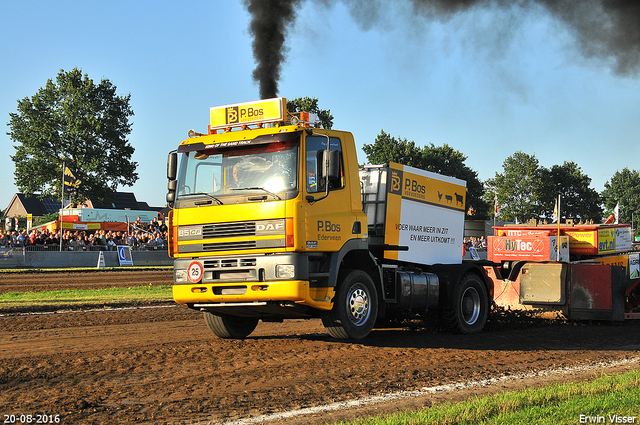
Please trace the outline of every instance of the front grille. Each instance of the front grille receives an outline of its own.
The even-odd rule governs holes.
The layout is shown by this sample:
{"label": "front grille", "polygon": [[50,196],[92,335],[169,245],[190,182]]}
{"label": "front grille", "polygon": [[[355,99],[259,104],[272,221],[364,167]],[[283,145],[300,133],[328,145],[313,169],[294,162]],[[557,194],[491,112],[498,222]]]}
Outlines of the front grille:
{"label": "front grille", "polygon": [[234,268],[239,267],[256,267],[256,258],[230,258],[232,259],[212,260],[204,260],[204,268],[207,269]]}
{"label": "front grille", "polygon": [[204,225],[202,228],[202,238],[205,239],[230,237],[245,236],[256,236],[256,222],[250,221],[248,222],[218,223],[214,224]]}
{"label": "front grille", "polygon": [[212,243],[206,243],[202,245],[202,251],[219,251],[230,250],[247,249],[251,249],[256,248],[256,241],[240,241],[238,242],[234,242]]}

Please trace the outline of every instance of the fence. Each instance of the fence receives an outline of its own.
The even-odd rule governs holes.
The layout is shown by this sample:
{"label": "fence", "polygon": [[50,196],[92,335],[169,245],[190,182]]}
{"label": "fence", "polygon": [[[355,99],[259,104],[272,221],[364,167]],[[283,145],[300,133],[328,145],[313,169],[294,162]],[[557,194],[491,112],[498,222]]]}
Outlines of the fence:
{"label": "fence", "polygon": [[[60,246],[48,245],[32,247],[37,249],[20,248],[5,246],[0,246],[0,268],[19,268],[23,267],[44,268],[89,267],[97,267],[99,255],[102,252],[106,267],[119,267],[118,251],[102,251],[98,249],[64,251],[60,252]],[[156,246],[152,249],[140,246],[139,249],[132,249],[131,255],[134,266],[173,266],[173,259],[168,256],[167,248]]]}
{"label": "fence", "polygon": [[[19,247],[8,245],[0,245],[0,252],[4,250],[19,250],[45,252],[61,252],[60,245],[54,244],[47,244],[45,245],[29,245],[25,247]],[[108,251],[116,251],[116,246],[92,245],[94,246],[69,246],[63,244],[62,251],[67,252]],[[138,245],[130,246],[131,251],[166,251],[168,247],[164,244],[140,244]]]}

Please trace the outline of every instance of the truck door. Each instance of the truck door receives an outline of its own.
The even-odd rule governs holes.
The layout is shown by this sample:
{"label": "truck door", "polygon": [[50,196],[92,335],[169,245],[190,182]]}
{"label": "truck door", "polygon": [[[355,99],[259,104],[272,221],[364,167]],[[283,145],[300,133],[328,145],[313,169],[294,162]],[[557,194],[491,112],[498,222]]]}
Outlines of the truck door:
{"label": "truck door", "polygon": [[[350,192],[345,186],[344,165],[342,155],[340,155],[340,179],[330,183],[329,192],[326,198],[308,203],[305,225],[306,250],[315,251],[334,252],[339,250],[352,236],[352,230],[355,217],[350,209],[351,205]],[[322,152],[327,149],[327,137],[318,135],[306,136],[304,173],[305,179],[305,196],[311,196],[318,199],[324,196],[326,192],[326,180],[321,178]],[[336,137],[330,137],[330,149],[342,152],[342,145],[340,139]]]}

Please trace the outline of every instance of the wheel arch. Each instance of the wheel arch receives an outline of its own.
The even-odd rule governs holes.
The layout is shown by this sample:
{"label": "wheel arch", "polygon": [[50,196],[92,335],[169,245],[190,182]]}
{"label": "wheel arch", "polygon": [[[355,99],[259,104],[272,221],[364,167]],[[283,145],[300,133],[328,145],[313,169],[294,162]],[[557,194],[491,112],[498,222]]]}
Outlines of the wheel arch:
{"label": "wheel arch", "polygon": [[453,304],[455,293],[455,289],[462,279],[468,272],[478,276],[483,283],[486,289],[489,303],[493,300],[494,290],[494,286],[492,281],[486,277],[486,274],[480,266],[471,262],[464,262],[461,264],[436,264],[429,267],[428,271],[437,275],[439,280],[440,286],[439,308],[450,308]]}
{"label": "wheel arch", "polygon": [[383,301],[382,282],[382,272],[375,258],[368,249],[368,243],[360,240],[349,240],[339,251],[332,254],[328,285],[335,288],[338,284],[340,273],[344,270],[361,270],[367,273],[373,281],[378,299],[378,315],[384,314],[385,305]]}
{"label": "wheel arch", "polygon": [[367,243],[359,240],[350,240],[342,246],[340,250],[331,254],[329,277],[328,286],[333,287],[337,285],[339,273],[341,269],[356,269],[365,271],[370,275],[376,285],[380,284],[382,280],[381,273],[375,259],[368,249]]}

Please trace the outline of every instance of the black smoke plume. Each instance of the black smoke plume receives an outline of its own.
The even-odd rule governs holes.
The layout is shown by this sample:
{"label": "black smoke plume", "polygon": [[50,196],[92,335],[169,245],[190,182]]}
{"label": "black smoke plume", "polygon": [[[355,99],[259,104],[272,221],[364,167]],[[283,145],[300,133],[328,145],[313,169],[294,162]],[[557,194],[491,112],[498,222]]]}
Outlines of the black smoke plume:
{"label": "black smoke plume", "polygon": [[581,53],[586,57],[596,57],[611,63],[614,72],[620,75],[637,75],[640,69],[640,3],[636,0],[411,0],[416,13],[429,17],[448,16],[465,11],[473,7],[508,7],[519,6],[524,13],[529,6],[540,5],[550,12],[552,16],[564,23],[575,36]]}
{"label": "black smoke plume", "polygon": [[[409,2],[415,15],[420,15],[430,20],[447,19],[457,14],[466,12],[474,8],[512,8],[516,5],[522,13],[533,10],[535,6],[541,6],[562,23],[574,34],[579,49],[584,57],[602,59],[619,75],[638,75],[640,71],[640,3],[636,0],[308,0],[320,2],[328,7],[340,1],[349,7],[352,15],[364,29],[368,29],[375,25],[377,19],[402,1]],[[279,79],[286,52],[285,40],[288,28],[295,22],[296,8],[305,0],[244,0],[252,19],[249,29],[254,37],[252,48],[257,65],[252,78],[259,83],[261,98],[277,97]]]}
{"label": "black smoke plume", "polygon": [[584,56],[600,58],[606,61],[613,60],[612,68],[618,75],[638,75],[640,68],[640,2],[633,0],[539,0],[551,13],[562,21],[575,33],[580,50]]}
{"label": "black smoke plume", "polygon": [[252,45],[253,53],[257,63],[256,68],[253,72],[253,80],[259,83],[259,92],[262,99],[271,98],[277,96],[281,70],[285,59],[286,48],[285,41],[287,31],[295,19],[297,8],[301,0],[245,0],[245,4],[251,16],[250,31],[254,38]]}

